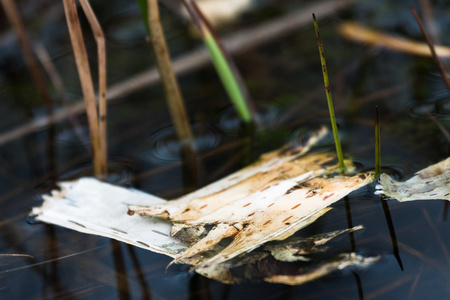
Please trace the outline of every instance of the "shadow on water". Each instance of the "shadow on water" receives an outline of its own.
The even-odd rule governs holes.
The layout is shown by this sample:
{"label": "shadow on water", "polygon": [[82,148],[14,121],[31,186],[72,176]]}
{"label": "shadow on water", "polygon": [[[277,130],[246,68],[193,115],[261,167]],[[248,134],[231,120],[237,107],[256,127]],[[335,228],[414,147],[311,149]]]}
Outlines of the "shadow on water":
{"label": "shadow on water", "polygon": [[[355,192],[333,206],[332,210],[295,236],[306,236],[361,225],[365,227],[334,243],[332,252],[353,252],[364,255],[382,255],[382,260],[367,269],[357,268],[332,274],[324,278],[298,286],[254,282],[231,285],[222,284],[191,272],[188,266],[174,266],[166,270],[170,258],[110,240],[40,223],[27,222],[27,213],[42,202],[40,195],[56,188],[56,182],[91,175],[89,138],[80,138],[85,132],[86,117],[74,115],[77,126],[68,117],[53,124],[34,128],[31,133],[19,135],[0,146],[0,299],[328,299],[338,297],[349,299],[446,299],[450,293],[450,263],[448,229],[448,201],[422,201],[403,203],[381,199],[373,194],[373,186]],[[109,182],[141,190],[168,199],[175,198],[215,181],[255,161],[260,155],[290,142],[302,144],[316,128],[329,123],[312,21],[279,35],[266,43],[232,52],[252,96],[262,124],[260,128],[244,126],[237,117],[212,67],[204,64],[178,75],[196,140],[196,151],[183,149],[176,140],[161,89],[157,84],[118,97],[109,103]],[[381,120],[382,171],[399,180],[407,179],[421,169],[450,155],[450,109],[448,93],[436,75],[437,70],[431,59],[355,43],[342,38],[336,29],[342,22],[352,20],[378,30],[421,41],[421,34],[408,10],[412,1],[369,1],[357,1],[322,21],[321,30],[325,45],[332,90],[344,154],[355,159],[360,170],[373,170],[373,106],[378,105],[383,113]],[[122,0],[92,3],[106,32],[108,52],[108,81],[113,85],[154,66],[145,38],[145,32],[135,18],[139,13],[136,3]],[[0,18],[0,96],[0,139],[14,129],[41,118],[46,108],[39,100],[13,32],[4,18]],[[21,2],[20,8],[25,22],[47,49],[64,82],[68,95],[81,95],[61,4],[41,0]],[[274,1],[252,1],[253,6],[233,23],[218,28],[220,35],[226,36],[272,20],[283,20],[294,13],[305,9],[305,3],[292,0]],[[196,53],[201,44],[192,35],[185,21],[167,7],[162,7],[161,11],[171,53],[175,59],[186,53]],[[431,8],[438,28],[446,27],[450,6],[442,1]],[[329,138],[312,151],[329,151],[334,147]],[[95,40],[86,33],[87,51],[95,53]],[[64,105],[52,94],[55,112]],[[450,45],[450,37],[440,34],[441,44]],[[259,270],[269,269],[270,265],[262,265]],[[89,32],[83,18],[82,27]]]}

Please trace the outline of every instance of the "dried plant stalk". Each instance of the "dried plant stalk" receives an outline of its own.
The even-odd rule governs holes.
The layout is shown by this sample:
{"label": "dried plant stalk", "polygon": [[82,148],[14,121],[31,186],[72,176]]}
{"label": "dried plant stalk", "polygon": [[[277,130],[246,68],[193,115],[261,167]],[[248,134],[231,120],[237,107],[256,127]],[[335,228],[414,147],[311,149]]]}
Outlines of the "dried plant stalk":
{"label": "dried plant stalk", "polygon": [[[426,44],[421,43],[394,36],[381,32],[350,22],[345,22],[340,25],[338,29],[340,33],[344,37],[357,42],[366,43],[370,45],[381,46],[397,51],[399,51],[415,55],[427,56],[431,56],[431,52]],[[450,57],[450,48],[442,46],[437,46],[435,47],[437,55],[444,57]]]}
{"label": "dried plant stalk", "polygon": [[150,24],[149,28],[149,38],[156,60],[158,69],[161,77],[173,123],[178,136],[179,140],[182,145],[189,145],[193,147],[193,135],[189,123],[186,111],[175,75],[172,66],[160,20],[158,5],[157,0],[147,0],[148,24]]}
{"label": "dried plant stalk", "polygon": [[[102,157],[104,157],[105,163],[106,165],[107,157],[107,106],[106,91],[107,87],[106,70],[106,45],[104,33],[90,5],[88,0],[80,0],[80,3],[89,22],[96,41],[98,54],[98,65],[99,87],[98,98],[99,96],[99,129]],[[107,169],[106,166],[102,176],[106,176]]]}
{"label": "dried plant stalk", "polygon": [[99,127],[97,111],[95,95],[86,51],[76,8],[75,0],[63,0],[64,8],[68,25],[71,40],[77,67],[81,83],[82,90],[85,102],[91,139],[91,144],[93,156],[94,172],[95,176],[100,177],[104,174],[106,174],[106,157],[102,156],[101,145],[99,131]]}
{"label": "dried plant stalk", "polygon": [[16,32],[23,52],[31,73],[34,82],[37,88],[41,98],[50,113],[52,108],[52,104],[51,99],[47,90],[46,83],[43,75],[38,65],[29,42],[24,25],[22,21],[14,1],[10,0],[1,0],[1,3],[8,19],[11,24]]}
{"label": "dried plant stalk", "polygon": [[[344,0],[338,1],[331,0],[315,3],[307,9],[262,24],[255,27],[240,31],[223,38],[222,41],[225,47],[232,54],[241,53],[245,51],[259,46],[275,38],[279,38],[299,29],[310,23],[310,11],[314,11],[323,17],[335,13],[339,10],[343,9],[356,2],[356,0]],[[159,82],[160,76],[156,69],[150,69],[137,74],[123,81],[109,87],[108,92],[108,99],[112,100],[117,98],[124,97],[130,93],[142,89]],[[55,112],[53,119],[42,117],[0,135],[0,145],[4,144],[49,125],[66,119],[69,112],[64,109]],[[198,49],[182,56],[173,60],[173,65],[175,73],[180,75],[207,65],[210,61],[209,55],[205,49]],[[72,106],[72,112],[78,114],[85,110],[83,106],[78,103]]]}

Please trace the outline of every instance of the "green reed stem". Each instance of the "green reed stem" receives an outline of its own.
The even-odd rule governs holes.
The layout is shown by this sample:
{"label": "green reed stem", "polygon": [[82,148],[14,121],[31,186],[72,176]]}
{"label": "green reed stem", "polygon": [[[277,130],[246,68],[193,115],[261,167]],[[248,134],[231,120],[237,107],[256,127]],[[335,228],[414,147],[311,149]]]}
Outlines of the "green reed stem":
{"label": "green reed stem", "polygon": [[329,81],[325,58],[323,44],[320,36],[319,29],[314,13],[313,15],[313,19],[318,45],[321,61],[324,83],[328,105],[331,122],[334,139],[335,140],[336,150],[339,162],[339,168],[341,169],[341,173],[345,175],[346,169],[342,151],[339,137],[337,127],[332,100],[330,89]]}
{"label": "green reed stem", "polygon": [[244,122],[248,123],[252,122],[252,117],[249,109],[247,106],[245,99],[236,79],[220,48],[212,35],[208,31],[204,37],[204,42],[207,47],[209,51],[214,65],[223,84],[237,111]]}
{"label": "green reed stem", "polygon": [[149,27],[148,15],[148,11],[147,0],[137,0],[138,5],[140,10],[142,19],[144,23],[147,34],[148,35],[150,34]]}
{"label": "green reed stem", "polygon": [[225,89],[239,115],[244,122],[249,123],[256,121],[256,117],[251,105],[247,91],[239,73],[233,62],[222,45],[219,38],[215,33],[214,30],[195,3],[194,1],[188,0],[183,0],[184,3],[193,20],[200,32],[203,40],[210,54],[213,63]]}
{"label": "green reed stem", "polygon": [[381,173],[381,153],[380,134],[379,116],[378,111],[378,106],[376,106],[375,123],[375,177],[379,177]]}

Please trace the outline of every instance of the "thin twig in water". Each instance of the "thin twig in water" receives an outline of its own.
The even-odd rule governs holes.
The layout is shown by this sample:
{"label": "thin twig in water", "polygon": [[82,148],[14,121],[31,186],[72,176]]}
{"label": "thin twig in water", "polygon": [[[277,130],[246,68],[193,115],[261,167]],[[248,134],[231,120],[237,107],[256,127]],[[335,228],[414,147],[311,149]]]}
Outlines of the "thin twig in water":
{"label": "thin twig in water", "polygon": [[4,253],[0,253],[0,257],[19,257],[34,258],[32,255],[24,254],[12,254]]}
{"label": "thin twig in water", "polygon": [[450,134],[444,126],[437,120],[435,116],[434,116],[430,113],[427,114],[427,115],[433,123],[437,126],[444,136],[446,140],[450,143]]}
{"label": "thin twig in water", "polygon": [[439,43],[439,30],[434,19],[432,6],[429,0],[418,0],[419,7],[422,12],[424,18],[424,22],[427,28],[434,43]]}
{"label": "thin twig in water", "polygon": [[395,257],[398,263],[401,270],[403,271],[404,269],[402,261],[400,255],[398,243],[396,235],[395,229],[390,211],[388,202],[385,200],[380,198],[381,203],[382,205],[389,231],[391,240],[391,245],[392,243],[394,257]]}
{"label": "thin twig in water", "polygon": [[339,168],[341,169],[341,173],[345,174],[346,170],[342,150],[338,133],[335,115],[333,105],[330,89],[329,79],[328,78],[328,73],[325,58],[323,45],[319,30],[319,29],[314,13],[313,15],[313,19],[318,45],[320,56],[322,68],[323,80],[324,78],[324,83],[328,105],[332,128],[336,149],[337,155],[339,162]]}
{"label": "thin twig in water", "polygon": [[188,118],[179,87],[173,69],[163,31],[160,20],[158,4],[157,0],[147,0],[149,32],[149,40],[153,49],[157,64],[164,88],[173,123],[181,145],[189,145],[192,149],[194,148],[193,135],[190,127]]}
{"label": "thin twig in water", "polygon": [[6,15],[9,21],[14,28],[17,34],[23,52],[28,65],[34,82],[38,90],[40,96],[49,113],[53,112],[52,111],[52,102],[48,92],[46,83],[43,75],[37,63],[28,39],[25,28],[18,11],[14,1],[10,0],[1,0],[2,5]]}
{"label": "thin twig in water", "polygon": [[412,12],[419,26],[423,36],[429,47],[433,57],[439,68],[439,70],[446,86],[448,91],[450,92],[450,82],[445,71],[445,69],[441,61],[436,53],[436,52],[435,48],[428,35],[421,21],[414,8],[412,6],[411,8]]}
{"label": "thin twig in water", "polygon": [[[381,32],[350,22],[344,22],[339,26],[338,30],[342,36],[351,40],[375,46],[377,46],[414,55],[429,56],[431,55],[430,51],[426,44],[391,35]],[[440,56],[450,57],[450,47],[436,46],[436,50]]]}
{"label": "thin twig in water", "polygon": [[422,207],[422,212],[429,225],[431,229],[431,230],[435,236],[438,243],[448,263],[450,264],[450,257],[449,252],[442,238],[435,225],[435,222],[431,220],[431,219],[427,211],[423,208]]}
{"label": "thin twig in water", "polygon": [[[225,48],[232,54],[238,54],[259,46],[272,40],[281,38],[292,32],[310,24],[310,12],[314,11],[318,13],[323,17],[333,14],[338,10],[345,8],[358,0],[342,0],[338,1],[330,0],[328,1],[321,1],[296,12],[251,28],[242,30],[232,34],[222,39]],[[133,76],[108,88],[108,101],[121,98],[131,93],[147,87],[160,81],[160,76],[157,69],[153,68]],[[1,135],[0,136],[0,146],[35,131],[66,119],[69,113],[65,108],[54,112],[53,119],[46,117],[41,117],[34,120],[29,123],[13,129]],[[209,55],[206,49],[201,48],[173,60],[173,64],[174,72],[178,75],[200,68],[210,63]],[[85,108],[84,103],[80,102],[73,105],[71,109],[74,114],[80,114],[84,112]]]}
{"label": "thin twig in water", "polygon": [[[98,94],[99,102],[99,131],[101,148],[103,160],[107,163],[107,101],[106,97],[107,83],[106,74],[107,76],[106,65],[106,45],[104,33],[90,5],[88,0],[80,0],[80,3],[91,27],[97,44],[98,62],[99,90]],[[102,175],[104,179],[106,177],[107,167]]]}
{"label": "thin twig in water", "polygon": [[375,176],[376,178],[380,176],[381,172],[381,154],[380,135],[380,127],[379,123],[378,106],[376,106],[375,123]]}
{"label": "thin twig in water", "polygon": [[0,275],[4,275],[3,274],[21,270],[26,269],[45,264],[76,256],[82,254],[97,250],[105,247],[107,245],[104,245],[100,246],[83,251],[78,252],[63,256],[57,258],[44,261],[20,267],[9,269],[2,271],[0,271]]}
{"label": "thin twig in water", "polygon": [[85,98],[86,111],[88,119],[92,150],[94,170],[95,176],[102,177],[103,174],[106,174],[106,158],[102,154],[99,130],[98,116],[97,114],[96,99],[89,66],[87,53],[85,47],[81,29],[78,17],[77,9],[75,4],[75,0],[63,0],[65,13],[77,67],[82,89],[84,100]]}

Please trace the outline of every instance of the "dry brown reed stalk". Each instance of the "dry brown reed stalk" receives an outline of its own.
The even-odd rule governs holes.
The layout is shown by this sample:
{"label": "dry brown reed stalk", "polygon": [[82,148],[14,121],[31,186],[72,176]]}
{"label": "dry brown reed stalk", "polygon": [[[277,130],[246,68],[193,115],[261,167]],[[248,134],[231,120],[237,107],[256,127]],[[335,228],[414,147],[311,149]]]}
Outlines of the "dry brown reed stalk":
{"label": "dry brown reed stalk", "polygon": [[87,53],[85,48],[84,41],[79,21],[75,0],[63,0],[64,8],[75,58],[86,107],[86,111],[88,119],[93,159],[94,171],[94,176],[101,178],[106,172],[106,157],[102,155],[101,143],[100,140],[99,127],[95,95],[89,66]]}
{"label": "dry brown reed stalk", "polygon": [[422,13],[424,18],[424,22],[431,36],[434,43],[439,43],[439,30],[434,21],[434,19],[432,5],[429,0],[418,0],[418,4]]}
{"label": "dry brown reed stalk", "polygon": [[12,0],[0,0],[6,15],[9,21],[16,32],[23,52],[31,73],[34,82],[38,90],[40,96],[49,113],[51,113],[52,109],[52,102],[48,92],[46,83],[43,75],[38,65],[29,42],[25,28],[18,11],[14,1]]}
{"label": "dry brown reed stalk", "polygon": [[[386,48],[411,54],[416,55],[427,56],[431,55],[429,48],[425,44],[394,36],[381,32],[350,22],[345,22],[340,25],[338,29],[341,35],[351,40],[371,45],[387,47]],[[442,46],[436,46],[436,51],[439,56],[450,57],[450,48]]]}
{"label": "dry brown reed stalk", "polygon": [[[238,54],[255,48],[274,39],[279,39],[307,25],[310,25],[310,11],[314,11],[323,17],[331,15],[336,13],[336,11],[341,10],[358,1],[356,0],[344,0],[338,1],[332,0],[316,2],[306,9],[267,22],[248,29],[242,30],[223,38],[222,41],[226,49],[232,54]],[[108,99],[112,100],[123,97],[131,93],[157,83],[160,81],[160,75],[155,67],[137,74],[127,79],[108,88]],[[45,117],[41,117],[28,123],[0,135],[0,146],[54,123],[66,119],[69,113],[66,109],[55,111],[52,119]],[[197,49],[191,52],[173,60],[173,67],[176,74],[179,75],[198,69],[210,63],[210,57],[207,50],[203,49]],[[82,113],[85,109],[84,104],[80,102],[72,105],[71,111],[76,114]]]}
{"label": "dry brown reed stalk", "polygon": [[155,56],[157,65],[161,78],[165,92],[172,120],[181,146],[186,145],[193,149],[194,145],[193,136],[181,94],[173,69],[160,20],[158,5],[157,0],[147,0],[148,20],[149,28],[149,40]]}
{"label": "dry brown reed stalk", "polygon": [[[106,46],[105,37],[102,29],[90,5],[88,0],[79,0],[83,10],[89,22],[95,38],[97,46],[98,60],[99,91],[98,93],[99,101],[99,129],[101,148],[102,154],[105,158],[105,162],[107,159],[107,106],[106,91],[107,87],[106,70]],[[102,176],[106,176],[105,172]],[[105,170],[106,173],[106,167]]]}

